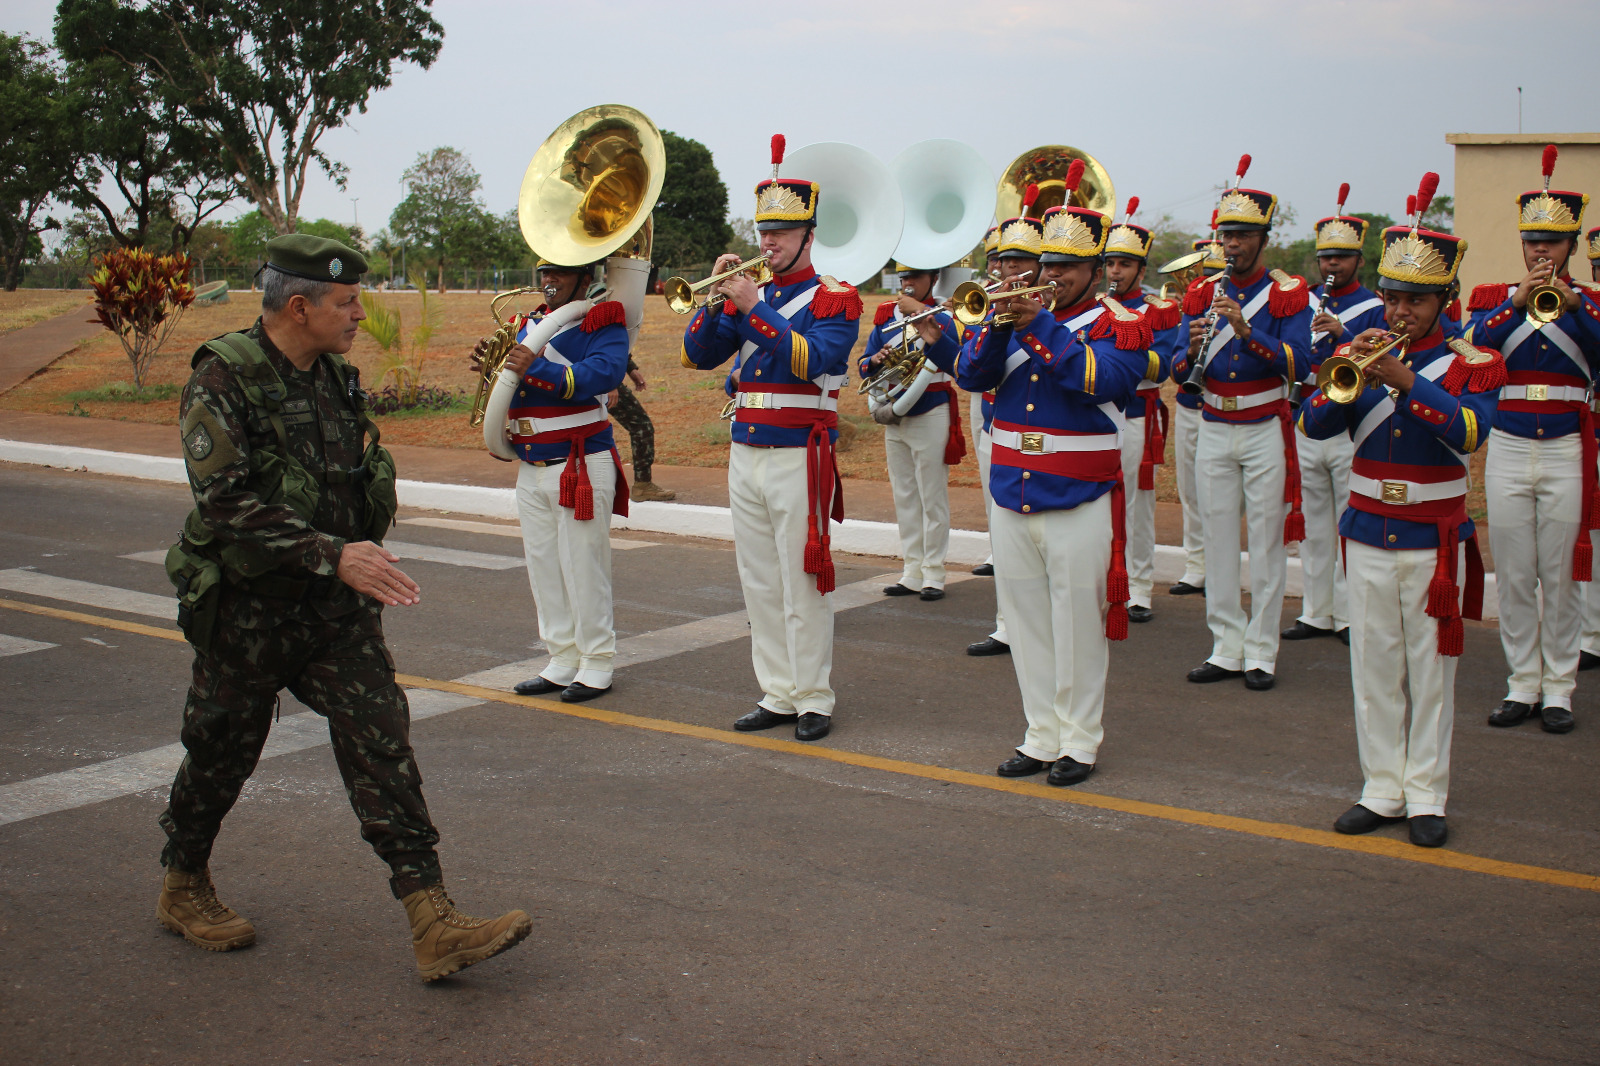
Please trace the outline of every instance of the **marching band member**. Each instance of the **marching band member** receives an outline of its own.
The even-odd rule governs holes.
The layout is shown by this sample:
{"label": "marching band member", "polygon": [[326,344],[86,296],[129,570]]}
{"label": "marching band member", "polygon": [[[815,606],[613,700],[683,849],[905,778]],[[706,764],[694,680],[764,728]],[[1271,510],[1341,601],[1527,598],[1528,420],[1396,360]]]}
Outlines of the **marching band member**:
{"label": "marching band member", "polygon": [[1151,620],[1154,565],[1155,527],[1154,467],[1165,464],[1165,442],[1170,431],[1169,412],[1160,399],[1160,384],[1170,373],[1173,355],[1179,346],[1180,301],[1146,298],[1142,286],[1153,236],[1148,229],[1130,222],[1140,203],[1137,196],[1129,198],[1123,222],[1110,230],[1104,256],[1107,294],[1128,310],[1143,315],[1152,328],[1153,340],[1147,369],[1134,395],[1122,406],[1129,425],[1122,442],[1122,468],[1125,485],[1127,535],[1126,562],[1129,578],[1128,618],[1139,624]]}
{"label": "marching band member", "polygon": [[[593,266],[561,266],[541,260],[537,267],[547,304],[524,324],[505,365],[523,378],[510,406],[510,439],[521,460],[515,494],[540,635],[550,660],[538,675],[513,687],[519,695],[558,693],[564,703],[590,700],[611,690],[615,649],[611,575],[610,515],[628,513],[628,489],[607,411],[606,396],[622,382],[629,362],[629,344],[623,304],[607,300],[592,307],[580,322],[561,329],[537,354],[520,342],[544,314],[584,298],[593,277]],[[474,362],[480,359],[490,340],[484,337],[474,349]]]}
{"label": "marching band member", "polygon": [[[836,697],[830,683],[833,641],[833,564],[829,550],[828,522],[843,520],[843,504],[833,450],[837,435],[837,396],[848,374],[848,355],[858,336],[862,303],[855,287],[816,274],[811,262],[819,189],[815,182],[777,176],[785,148],[782,134],[773,137],[773,177],[756,185],[756,228],[773,273],[771,282],[760,287],[742,273],[712,287],[712,294],[727,297],[721,307],[695,311],[683,335],[682,362],[686,368],[712,370],[740,352],[729,470],[729,489],[738,567],[751,628],[753,667],[764,696],[755,709],[734,722],[737,730],[754,731],[792,723],[798,741],[819,740],[829,732]],[[713,273],[722,273],[741,260],[731,252],[718,258]]]}
{"label": "marching band member", "polygon": [[[1324,439],[1305,438],[1296,442],[1307,535],[1300,548],[1303,588],[1302,612],[1295,622],[1280,633],[1283,640],[1301,640],[1334,634],[1348,644],[1345,577],[1338,563],[1338,521],[1346,500],[1353,445],[1346,434]],[[1311,327],[1310,363],[1303,380],[1306,391],[1314,390],[1322,360],[1366,330],[1383,326],[1384,301],[1360,283],[1358,273],[1363,261],[1362,250],[1369,224],[1365,219],[1343,213],[1350,186],[1344,182],[1340,187],[1335,215],[1316,222],[1316,257],[1323,281]]]}
{"label": "marching band member", "polygon": [[[1412,844],[1429,848],[1444,845],[1456,668],[1464,640],[1461,618],[1481,615],[1483,573],[1473,523],[1464,509],[1469,480],[1467,456],[1484,444],[1505,370],[1499,353],[1447,337],[1443,324],[1467,243],[1454,236],[1417,228],[1418,210],[1409,225],[1386,229],[1379,271],[1387,328],[1407,338],[1410,349],[1378,356],[1367,371],[1365,387],[1351,404],[1336,403],[1320,392],[1301,406],[1300,427],[1308,438],[1351,437],[1355,447],[1348,505],[1340,521],[1349,603],[1351,666],[1358,748],[1364,784],[1360,800],[1335,822],[1336,832],[1355,835],[1406,818]],[[1384,334],[1376,328],[1364,331],[1340,351],[1358,359],[1374,351]],[[1465,608],[1457,581],[1462,545],[1466,546]]]}
{"label": "marching band member", "polygon": [[[1286,573],[1285,545],[1303,537],[1303,519],[1299,511],[1298,470],[1285,382],[1298,379],[1307,362],[1311,315],[1305,279],[1268,271],[1262,260],[1278,201],[1272,193],[1238,188],[1237,180],[1219,204],[1217,219],[1220,243],[1233,268],[1225,281],[1196,280],[1185,297],[1189,361],[1204,360],[1204,412],[1197,445],[1197,477],[1203,482],[1205,549],[1208,567],[1207,620],[1214,639],[1209,660],[1189,672],[1190,682],[1207,683],[1244,675],[1246,687],[1262,691],[1273,687]],[[1239,535],[1241,512],[1247,522],[1251,570],[1251,613],[1247,615],[1241,603]],[[1220,315],[1207,352],[1200,352],[1208,307]],[[1236,174],[1241,180],[1249,165],[1249,155],[1242,157]]]}
{"label": "marching band member", "polygon": [[[1591,582],[1583,586],[1584,622],[1580,645],[1579,670],[1584,671],[1600,666],[1600,590],[1596,590],[1596,583]],[[1591,281],[1600,284],[1600,227],[1593,227],[1586,233],[1586,249],[1591,268]],[[1600,544],[1595,533],[1591,532],[1591,548]],[[1595,434],[1600,440],[1600,423],[1596,423]]]}
{"label": "marching band member", "polygon": [[[969,421],[973,428],[980,473],[980,489],[983,493],[987,516],[991,502],[987,492],[987,477],[989,450],[989,421],[992,416],[992,398],[982,392],[971,392],[969,396]],[[985,268],[980,283],[986,283],[998,270],[998,227],[990,227],[983,241]],[[994,576],[992,554],[981,564],[973,568],[972,573],[977,576]],[[985,641],[969,646],[969,654],[986,654],[971,650],[989,643],[997,637],[1003,643],[1003,620],[997,618],[997,632]],[[974,334],[975,330],[964,333],[963,344]]]}
{"label": "marching band member", "polygon": [[[952,315],[937,313],[911,327],[895,325],[936,305],[932,292],[940,271],[912,269],[897,262],[896,269],[902,288],[900,298],[879,305],[859,371],[864,380],[870,377],[901,349],[902,340],[921,349],[939,372],[906,414],[884,426],[885,450],[902,551],[903,565],[901,580],[883,590],[887,596],[918,595],[928,601],[943,599],[950,528],[947,467],[959,462],[966,452],[952,378],[959,349],[958,329]],[[916,338],[903,338],[906,327],[918,331]]]}
{"label": "marching band member", "polygon": [[[1173,430],[1176,483],[1181,507],[1185,561],[1183,576],[1168,589],[1171,595],[1203,594],[1205,585],[1204,525],[1201,486],[1197,481],[1195,459],[1203,404],[1200,395],[1180,390],[1176,393]],[[1208,252],[1202,263],[1202,275],[1210,278],[1226,266],[1221,245],[1208,236],[1193,241],[1192,250]],[[1187,355],[1180,330],[1178,347],[1173,356],[1172,376],[1176,378],[1187,369]]]}
{"label": "marching band member", "polygon": [[[1038,248],[1044,281],[1056,283],[1051,309],[1026,298],[997,299],[997,316],[982,328],[957,370],[963,388],[993,390],[996,397],[989,488],[995,502],[991,532],[995,551],[997,592],[1013,638],[1013,657],[1028,726],[1023,744],[996,771],[1003,777],[1027,776],[1050,768],[1048,783],[1062,787],[1081,783],[1093,772],[1103,732],[1101,725],[1110,638],[1124,639],[1127,633],[1120,434],[1123,423],[1120,407],[1147,371],[1151,333],[1144,317],[1095,298],[1107,230],[1106,216],[1086,208],[1062,207],[1047,212],[1043,223],[1024,217],[1005,224],[1001,244]],[[1068,172],[1069,198],[1078,181]]]}
{"label": "marching band member", "polygon": [[[1557,153],[1552,144],[1543,155],[1544,187],[1521,195],[1519,226],[1527,274],[1518,284],[1479,284],[1471,294],[1469,340],[1504,352],[1509,384],[1502,391],[1486,460],[1485,481],[1491,546],[1497,571],[1501,640],[1510,670],[1507,697],[1489,717],[1491,726],[1510,727],[1538,714],[1545,732],[1566,733],[1574,727],[1571,703],[1579,657],[1582,620],[1578,583],[1590,581],[1593,549],[1589,532],[1596,524],[1596,450],[1588,394],[1600,354],[1600,307],[1574,290],[1565,268],[1578,242],[1587,195],[1548,189]],[[1531,315],[1530,296],[1543,285],[1553,287],[1561,313],[1554,321],[1540,323]]]}

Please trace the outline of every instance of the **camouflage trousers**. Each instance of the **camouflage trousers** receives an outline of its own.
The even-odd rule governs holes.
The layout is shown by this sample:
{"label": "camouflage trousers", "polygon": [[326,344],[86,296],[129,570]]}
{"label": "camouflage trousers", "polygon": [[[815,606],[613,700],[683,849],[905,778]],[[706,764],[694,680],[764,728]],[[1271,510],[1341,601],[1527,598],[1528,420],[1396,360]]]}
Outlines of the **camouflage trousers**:
{"label": "camouflage trousers", "polygon": [[380,610],[371,606],[333,620],[300,618],[256,631],[223,626],[208,654],[196,656],[180,734],[187,752],[173,783],[168,807],[158,819],[168,837],[161,863],[193,873],[205,869],[222,822],[257,765],[268,736],[279,692],[284,689],[327,719],[335,759],[364,838],[391,868],[391,888],[397,898],[442,882],[435,846],[439,839],[421,791],[422,780],[409,739],[409,707],[403,690],[395,683],[393,660],[384,642]]}
{"label": "camouflage trousers", "polygon": [[635,482],[650,481],[655,453],[653,422],[633,391],[627,384],[620,384],[617,390],[617,401],[610,413],[612,417],[628,434]]}

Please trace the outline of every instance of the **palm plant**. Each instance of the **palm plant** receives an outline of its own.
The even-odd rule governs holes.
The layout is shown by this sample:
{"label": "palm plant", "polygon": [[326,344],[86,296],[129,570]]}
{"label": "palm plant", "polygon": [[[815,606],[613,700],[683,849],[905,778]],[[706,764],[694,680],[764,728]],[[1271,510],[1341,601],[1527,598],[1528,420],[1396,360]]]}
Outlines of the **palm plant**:
{"label": "palm plant", "polygon": [[378,368],[380,372],[379,387],[392,378],[402,407],[416,406],[431,337],[442,321],[444,309],[441,303],[427,291],[425,278],[419,273],[413,273],[411,280],[418,293],[420,321],[407,338],[404,333],[401,313],[393,304],[370,291],[363,291],[360,298],[367,316],[359,325],[377,344],[381,352]]}

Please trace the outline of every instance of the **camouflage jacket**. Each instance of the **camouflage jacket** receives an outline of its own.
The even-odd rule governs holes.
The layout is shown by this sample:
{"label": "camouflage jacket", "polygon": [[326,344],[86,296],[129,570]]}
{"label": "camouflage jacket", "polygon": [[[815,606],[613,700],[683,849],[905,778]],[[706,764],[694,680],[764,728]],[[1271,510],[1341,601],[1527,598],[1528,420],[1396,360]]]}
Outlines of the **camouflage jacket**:
{"label": "camouflage jacket", "polygon": [[[344,543],[365,538],[365,491],[349,473],[362,465],[364,445],[360,406],[365,400],[353,377],[347,390],[325,355],[308,371],[297,370],[273,343],[258,320],[246,333],[261,347],[286,390],[279,409],[288,451],[313,480],[318,490],[315,512],[309,523],[287,502],[262,497],[254,474],[264,458],[280,451],[276,427],[250,402],[236,374],[221,357],[202,346],[182,396],[180,410],[184,456],[199,520],[213,539],[209,548],[219,551],[233,544],[249,548],[260,563],[260,574],[229,573],[223,623],[250,630],[302,617],[338,618],[362,606],[362,597],[334,577]],[[284,596],[285,577],[290,587],[304,584],[304,594]]]}

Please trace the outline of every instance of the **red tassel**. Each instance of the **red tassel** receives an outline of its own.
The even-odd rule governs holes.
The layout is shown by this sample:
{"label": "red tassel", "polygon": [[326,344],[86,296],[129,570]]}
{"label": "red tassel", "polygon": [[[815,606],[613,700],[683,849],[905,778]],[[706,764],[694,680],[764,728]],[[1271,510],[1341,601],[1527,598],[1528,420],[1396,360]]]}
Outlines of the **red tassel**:
{"label": "red tassel", "polygon": [[1496,392],[1508,383],[1508,374],[1504,358],[1499,352],[1495,351],[1491,361],[1473,365],[1468,389],[1475,393]]}
{"label": "red tassel", "polygon": [[1467,307],[1468,312],[1492,310],[1506,301],[1509,295],[1511,286],[1505,283],[1487,283],[1475,286],[1470,295]]}
{"label": "red tassel", "polygon": [[1152,331],[1158,332],[1177,327],[1181,321],[1182,310],[1177,300],[1146,299],[1145,319],[1150,323]]}
{"label": "red tassel", "polygon": [[[574,509],[574,518],[578,521],[589,521],[595,518],[593,489],[587,478],[583,476],[580,480],[576,490],[576,497]],[[586,470],[586,464],[580,463],[580,469]]]}
{"label": "red tassel", "polygon": [[1126,603],[1113,603],[1108,609],[1106,618],[1105,631],[1107,639],[1113,641],[1122,641],[1128,639],[1129,633],[1129,621]]}
{"label": "red tassel", "polygon": [[616,324],[626,325],[626,314],[624,306],[620,301],[608,300],[594,306],[585,316],[580,327],[583,332],[592,333],[606,326]]}
{"label": "red tassel", "polygon": [[818,286],[810,306],[813,316],[817,318],[833,317],[842,313],[846,319],[852,321],[860,318],[864,310],[863,304],[857,289],[845,283],[836,283],[841,285],[841,291],[835,291],[825,282]]}
{"label": "red tassel", "polygon": [[1154,487],[1154,463],[1145,459],[1139,464],[1137,487],[1140,491],[1152,491]]}
{"label": "red tassel", "polygon": [[1247,153],[1241,156],[1236,169],[1236,175],[1241,182],[1251,165],[1252,161],[1251,155]]}
{"label": "red tassel", "polygon": [[1428,616],[1441,619],[1446,619],[1456,614],[1459,595],[1458,587],[1446,572],[1437,571],[1430,583],[1426,612]]}
{"label": "red tassel", "polygon": [[1541,162],[1541,173],[1546,180],[1545,184],[1547,189],[1558,155],[1558,147],[1553,144],[1547,144],[1543,151]]}
{"label": "red tassel", "polygon": [[723,313],[732,316],[738,316],[740,313],[735,303],[730,299],[724,301],[722,304]]}
{"label": "red tassel", "polygon": [[1464,625],[1462,619],[1458,614],[1447,619],[1440,619],[1439,624],[1438,651],[1442,656],[1459,657],[1464,653]]}
{"label": "red tassel", "polygon": [[1140,203],[1140,199],[1137,195],[1129,198],[1126,209],[1125,220],[1131,220],[1132,216],[1136,213]]}
{"label": "red tassel", "polygon": [[1085,169],[1084,161],[1080,158],[1072,161],[1064,181],[1067,198],[1070,203],[1070,195],[1076,192],[1080,186]]}
{"label": "red tassel", "polygon": [[1186,291],[1182,305],[1182,313],[1192,317],[1196,317],[1206,314],[1214,299],[1213,282],[1207,279],[1196,279]]}
{"label": "red tassel", "polygon": [[1303,541],[1306,535],[1305,519],[1303,514],[1296,506],[1287,515],[1285,521],[1285,545]]}
{"label": "red tassel", "polygon": [[1309,306],[1309,287],[1303,278],[1296,276],[1293,279],[1294,284],[1287,287],[1274,283],[1268,298],[1268,308],[1271,315],[1276,318],[1284,318],[1297,314]]}
{"label": "red tassel", "polygon": [[1350,189],[1350,185],[1347,181],[1340,185],[1337,203],[1336,214],[1341,214],[1343,213]]}
{"label": "red tassel", "polygon": [[1128,573],[1125,566],[1123,545],[1119,542],[1113,542],[1111,567],[1108,569],[1106,598],[1109,603],[1116,604],[1124,603],[1130,596]]}
{"label": "red tassel", "polygon": [[1445,311],[1446,318],[1453,322],[1460,323],[1462,319],[1462,306],[1459,298],[1455,298],[1448,306]]}
{"label": "red tassel", "polygon": [[951,466],[960,464],[966,453],[965,441],[958,431],[948,434],[943,459],[944,465]]}
{"label": "red tassel", "polygon": [[1577,582],[1590,582],[1592,578],[1592,542],[1588,535],[1581,535],[1575,544],[1572,574],[1572,579]]}
{"label": "red tassel", "polygon": [[1127,351],[1137,351],[1148,350],[1153,343],[1153,333],[1150,325],[1143,316],[1133,313],[1127,318],[1121,317],[1108,308],[1094,321],[1089,334],[1091,339],[1104,339],[1109,336],[1113,338],[1116,349]]}
{"label": "red tassel", "polygon": [[1589,529],[1600,529],[1600,488],[1590,494],[1588,514],[1585,526]]}
{"label": "red tassel", "polygon": [[780,133],[772,135],[771,142],[771,164],[776,167],[782,164],[786,149],[786,136]]}
{"label": "red tassel", "polygon": [[1419,220],[1427,211],[1430,206],[1439,185],[1440,177],[1437,172],[1427,172],[1420,181],[1416,201],[1416,213]]}
{"label": "red tassel", "polygon": [[819,572],[817,586],[819,593],[825,595],[835,590],[836,586],[836,575],[834,563],[831,557],[831,537],[823,536],[821,542],[822,561]]}
{"label": "red tassel", "polygon": [[881,304],[877,307],[874,317],[874,326],[881,326],[888,322],[893,316],[896,306],[896,301],[889,301]]}
{"label": "red tassel", "polygon": [[804,555],[804,572],[810,574],[820,574],[823,566],[822,544],[818,532],[816,515],[808,515],[808,529]]}

